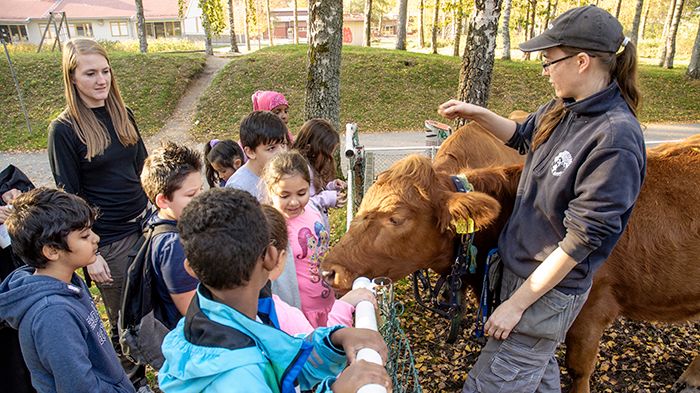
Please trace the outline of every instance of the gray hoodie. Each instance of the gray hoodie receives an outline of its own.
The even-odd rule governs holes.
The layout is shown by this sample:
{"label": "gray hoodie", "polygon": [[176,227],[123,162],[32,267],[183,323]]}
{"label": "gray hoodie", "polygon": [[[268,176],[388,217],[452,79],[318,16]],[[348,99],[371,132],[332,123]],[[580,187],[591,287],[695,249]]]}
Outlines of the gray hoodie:
{"label": "gray hoodie", "polygon": [[133,393],[134,389],[121,366],[90,295],[87,287],[81,278],[74,273],[70,285],[52,277],[34,275],[35,268],[24,267],[16,270],[0,284],[0,318],[19,331],[20,344],[24,358],[31,373],[32,383],[38,392],[106,392]]}

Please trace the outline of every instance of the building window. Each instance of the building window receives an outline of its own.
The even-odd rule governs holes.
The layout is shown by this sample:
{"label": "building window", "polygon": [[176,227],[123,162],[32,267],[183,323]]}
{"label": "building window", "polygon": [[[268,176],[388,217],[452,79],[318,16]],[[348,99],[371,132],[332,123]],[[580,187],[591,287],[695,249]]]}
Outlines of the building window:
{"label": "building window", "polygon": [[122,21],[118,22],[110,22],[111,31],[111,35],[114,37],[122,37],[129,36],[128,27],[128,23],[125,21]]}
{"label": "building window", "polygon": [[148,37],[155,38],[176,37],[180,37],[182,34],[180,21],[174,22],[146,22],[146,33]]}
{"label": "building window", "polygon": [[92,26],[90,23],[80,23],[76,24],[72,24],[70,25],[72,34],[78,37],[93,37]]}
{"label": "building window", "polygon": [[16,42],[27,41],[28,39],[26,27],[22,25],[0,25],[0,35],[8,42]]}

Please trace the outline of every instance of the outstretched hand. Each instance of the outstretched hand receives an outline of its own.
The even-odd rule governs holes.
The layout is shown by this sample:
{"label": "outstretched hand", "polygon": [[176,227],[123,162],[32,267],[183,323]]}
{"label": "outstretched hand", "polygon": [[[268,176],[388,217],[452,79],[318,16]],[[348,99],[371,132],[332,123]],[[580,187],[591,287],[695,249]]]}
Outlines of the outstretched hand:
{"label": "outstretched hand", "polygon": [[475,105],[452,99],[438,106],[438,114],[448,119],[453,120],[458,118],[462,118],[470,120],[475,120],[475,117],[479,115],[483,111],[482,107]]}
{"label": "outstretched hand", "polygon": [[379,353],[384,363],[386,362],[388,355],[388,349],[381,335],[377,332],[369,329],[347,327],[339,329],[332,333],[331,338],[332,343],[337,347],[342,347],[345,352],[349,365],[355,361],[357,354],[361,349],[366,348],[372,349]]}
{"label": "outstretched hand", "polygon": [[377,310],[377,303],[375,295],[369,290],[365,288],[357,288],[350,291],[339,299],[355,307],[362,301],[368,301],[372,303]]}

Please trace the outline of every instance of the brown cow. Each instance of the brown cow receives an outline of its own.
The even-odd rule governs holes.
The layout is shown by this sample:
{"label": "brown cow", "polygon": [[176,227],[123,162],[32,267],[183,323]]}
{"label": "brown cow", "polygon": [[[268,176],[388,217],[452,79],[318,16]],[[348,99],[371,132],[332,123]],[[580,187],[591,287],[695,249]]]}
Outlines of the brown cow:
{"label": "brown cow", "polygon": [[[590,392],[589,379],[595,367],[599,341],[605,328],[620,315],[639,320],[675,322],[700,318],[700,264],[696,263],[700,255],[700,215],[696,212],[700,202],[700,193],[695,186],[700,183],[700,135],[680,143],[663,145],[649,151],[647,177],[627,228],[612,254],[595,275],[589,299],[568,333],[566,362],[573,379],[572,392]],[[360,275],[371,277],[386,276],[398,280],[418,269],[431,268],[439,273],[446,272],[452,261],[452,230],[449,225],[450,219],[470,215],[482,228],[476,235],[477,248],[487,250],[496,244],[497,235],[510,213],[522,167],[518,166],[479,169],[465,172],[477,191],[466,195],[456,193],[447,173],[436,171],[429,160],[414,155],[397,163],[379,176],[377,182],[368,191],[348,232],[330,252],[322,266],[332,284],[341,290],[349,287],[354,278]],[[687,393],[700,386],[700,360],[696,359],[677,382],[688,386]],[[496,200],[504,207],[497,217]]]}

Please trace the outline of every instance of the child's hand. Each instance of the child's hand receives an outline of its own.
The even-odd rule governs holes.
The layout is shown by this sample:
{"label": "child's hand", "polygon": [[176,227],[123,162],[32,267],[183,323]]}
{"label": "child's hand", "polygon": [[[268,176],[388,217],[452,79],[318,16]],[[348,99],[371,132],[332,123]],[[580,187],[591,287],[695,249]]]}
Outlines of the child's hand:
{"label": "child's hand", "polygon": [[376,298],[373,293],[369,290],[365,288],[358,288],[350,291],[339,299],[345,302],[351,304],[354,308],[362,301],[370,301],[374,306],[376,310],[377,306],[378,308]]}
{"label": "child's hand", "polygon": [[346,354],[348,363],[352,364],[355,360],[358,351],[363,348],[369,348],[378,352],[385,364],[387,359],[388,351],[387,347],[381,335],[377,332],[372,330],[359,328],[346,327],[333,332],[330,338],[333,344],[337,347],[342,347]]}
{"label": "child's hand", "polygon": [[385,368],[376,364],[362,360],[349,364],[343,371],[330,388],[335,393],[355,393],[363,386],[370,384],[376,384],[385,386],[388,392],[392,392],[391,380],[388,375]]}
{"label": "child's hand", "polygon": [[347,183],[344,181],[339,179],[335,179],[333,182],[335,191],[336,190],[343,190],[347,188]]}
{"label": "child's hand", "polygon": [[336,191],[337,194],[336,199],[336,208],[341,208],[345,206],[347,202],[347,193],[344,191]]}

